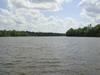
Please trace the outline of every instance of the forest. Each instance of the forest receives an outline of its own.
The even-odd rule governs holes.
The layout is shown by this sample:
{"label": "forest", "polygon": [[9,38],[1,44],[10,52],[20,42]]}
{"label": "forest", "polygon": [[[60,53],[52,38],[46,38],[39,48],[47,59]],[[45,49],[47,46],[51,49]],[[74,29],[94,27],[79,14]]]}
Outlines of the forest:
{"label": "forest", "polygon": [[19,31],[13,30],[9,30],[3,29],[5,30],[0,30],[0,37],[4,37],[17,36],[15,37],[20,36],[64,36],[67,35],[62,33],[58,33],[46,32],[38,32],[24,31]]}
{"label": "forest", "polygon": [[92,27],[92,24],[89,25],[82,28],[75,29],[71,28],[66,32],[66,36],[82,36],[85,37],[83,36],[92,37],[100,37],[100,24],[95,25],[97,26]]}

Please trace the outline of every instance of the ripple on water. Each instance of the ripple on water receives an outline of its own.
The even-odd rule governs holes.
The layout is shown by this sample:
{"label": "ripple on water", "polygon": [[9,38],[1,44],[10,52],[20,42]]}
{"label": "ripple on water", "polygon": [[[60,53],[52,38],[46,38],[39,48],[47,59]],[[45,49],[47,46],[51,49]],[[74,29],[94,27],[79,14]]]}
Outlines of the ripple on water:
{"label": "ripple on water", "polygon": [[100,57],[99,59],[100,51],[100,44],[99,39],[95,38],[84,38],[86,39],[79,37],[80,38],[75,38],[59,37],[61,38],[55,37],[34,37],[18,37],[14,38],[8,38],[0,40],[1,44],[0,42],[0,75],[100,75]]}

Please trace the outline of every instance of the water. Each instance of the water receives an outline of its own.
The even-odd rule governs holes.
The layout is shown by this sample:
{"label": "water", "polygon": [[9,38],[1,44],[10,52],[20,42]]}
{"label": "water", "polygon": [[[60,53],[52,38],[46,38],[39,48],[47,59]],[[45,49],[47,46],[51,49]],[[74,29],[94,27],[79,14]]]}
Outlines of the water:
{"label": "water", "polygon": [[0,75],[100,75],[100,38],[79,37],[1,37],[0,40]]}

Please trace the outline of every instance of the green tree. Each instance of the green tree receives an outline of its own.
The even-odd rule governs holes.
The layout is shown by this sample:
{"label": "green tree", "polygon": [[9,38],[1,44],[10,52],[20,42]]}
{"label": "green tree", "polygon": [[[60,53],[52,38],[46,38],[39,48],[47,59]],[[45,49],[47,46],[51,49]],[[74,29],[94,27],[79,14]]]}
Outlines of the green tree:
{"label": "green tree", "polygon": [[95,37],[98,36],[99,38],[100,34],[100,24],[98,24],[94,27],[93,28],[91,23],[90,25],[86,26],[85,27],[76,29],[70,28],[66,33],[67,36],[90,36],[88,37],[95,36]]}
{"label": "green tree", "polygon": [[16,36],[16,30],[13,30],[10,32],[11,36]]}
{"label": "green tree", "polygon": [[3,36],[1,32],[0,31],[0,36]]}

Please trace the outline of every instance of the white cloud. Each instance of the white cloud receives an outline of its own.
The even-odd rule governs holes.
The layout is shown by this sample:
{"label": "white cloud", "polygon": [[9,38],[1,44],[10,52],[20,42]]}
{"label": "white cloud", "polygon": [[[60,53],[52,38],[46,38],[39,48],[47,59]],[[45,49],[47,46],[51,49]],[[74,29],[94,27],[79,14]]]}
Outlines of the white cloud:
{"label": "white cloud", "polygon": [[66,17],[65,20],[65,24],[67,28],[66,29],[72,28],[77,29],[75,28],[83,27],[87,25],[88,25],[88,23],[80,22],[78,22],[73,19],[69,17]]}
{"label": "white cloud", "polygon": [[9,9],[14,10],[22,8],[34,9],[42,11],[57,11],[61,9],[61,6],[59,4],[63,1],[61,0],[5,0],[5,1],[8,5],[7,6]]}
{"label": "white cloud", "polygon": [[[14,13],[11,12],[5,9],[0,9],[1,12],[0,17],[0,27],[2,24],[2,27],[1,29],[5,28],[4,29],[12,30],[10,29],[22,30],[37,31],[49,32],[47,31],[52,32],[65,32],[63,30],[64,28],[63,23],[64,22],[60,19],[54,18],[56,17],[51,16],[47,18],[48,17],[43,17],[45,16],[41,13],[39,12],[35,13],[37,12],[31,10],[30,8],[28,12],[29,13],[25,13],[25,12],[24,8],[23,10],[18,10]],[[27,19],[31,18],[30,19],[30,20]],[[60,29],[62,28],[63,26],[63,29]],[[21,12],[18,12],[19,11]]]}
{"label": "white cloud", "polygon": [[81,16],[84,17],[88,18],[93,22],[94,21],[96,23],[100,23],[99,21],[100,19],[100,0],[82,0],[79,4],[78,6],[82,8],[82,11]]}
{"label": "white cloud", "polygon": [[[2,9],[0,8],[1,13],[0,14],[0,26],[2,26],[1,29],[8,29],[13,30],[11,29],[22,30],[34,31],[49,32],[66,32],[66,30],[72,27],[74,28],[83,27],[85,24],[82,22],[77,22],[73,19],[69,17],[65,18],[64,20],[59,18],[60,17],[49,16],[51,17],[45,17],[43,13],[40,12],[43,11],[57,11],[62,9],[61,4],[61,3],[65,1],[65,0],[4,0],[7,4],[7,9]],[[92,13],[90,14],[86,14],[86,11],[83,5],[82,4],[81,2],[79,5],[79,6],[83,8],[84,8],[84,13],[81,14],[83,14],[88,17],[90,16],[88,15],[92,15]],[[66,0],[67,3],[68,2],[73,1],[71,0]],[[100,18],[99,18],[97,19],[95,20],[98,21],[99,21]],[[96,16],[95,14],[94,17]],[[99,5],[98,3],[97,5]]]}

